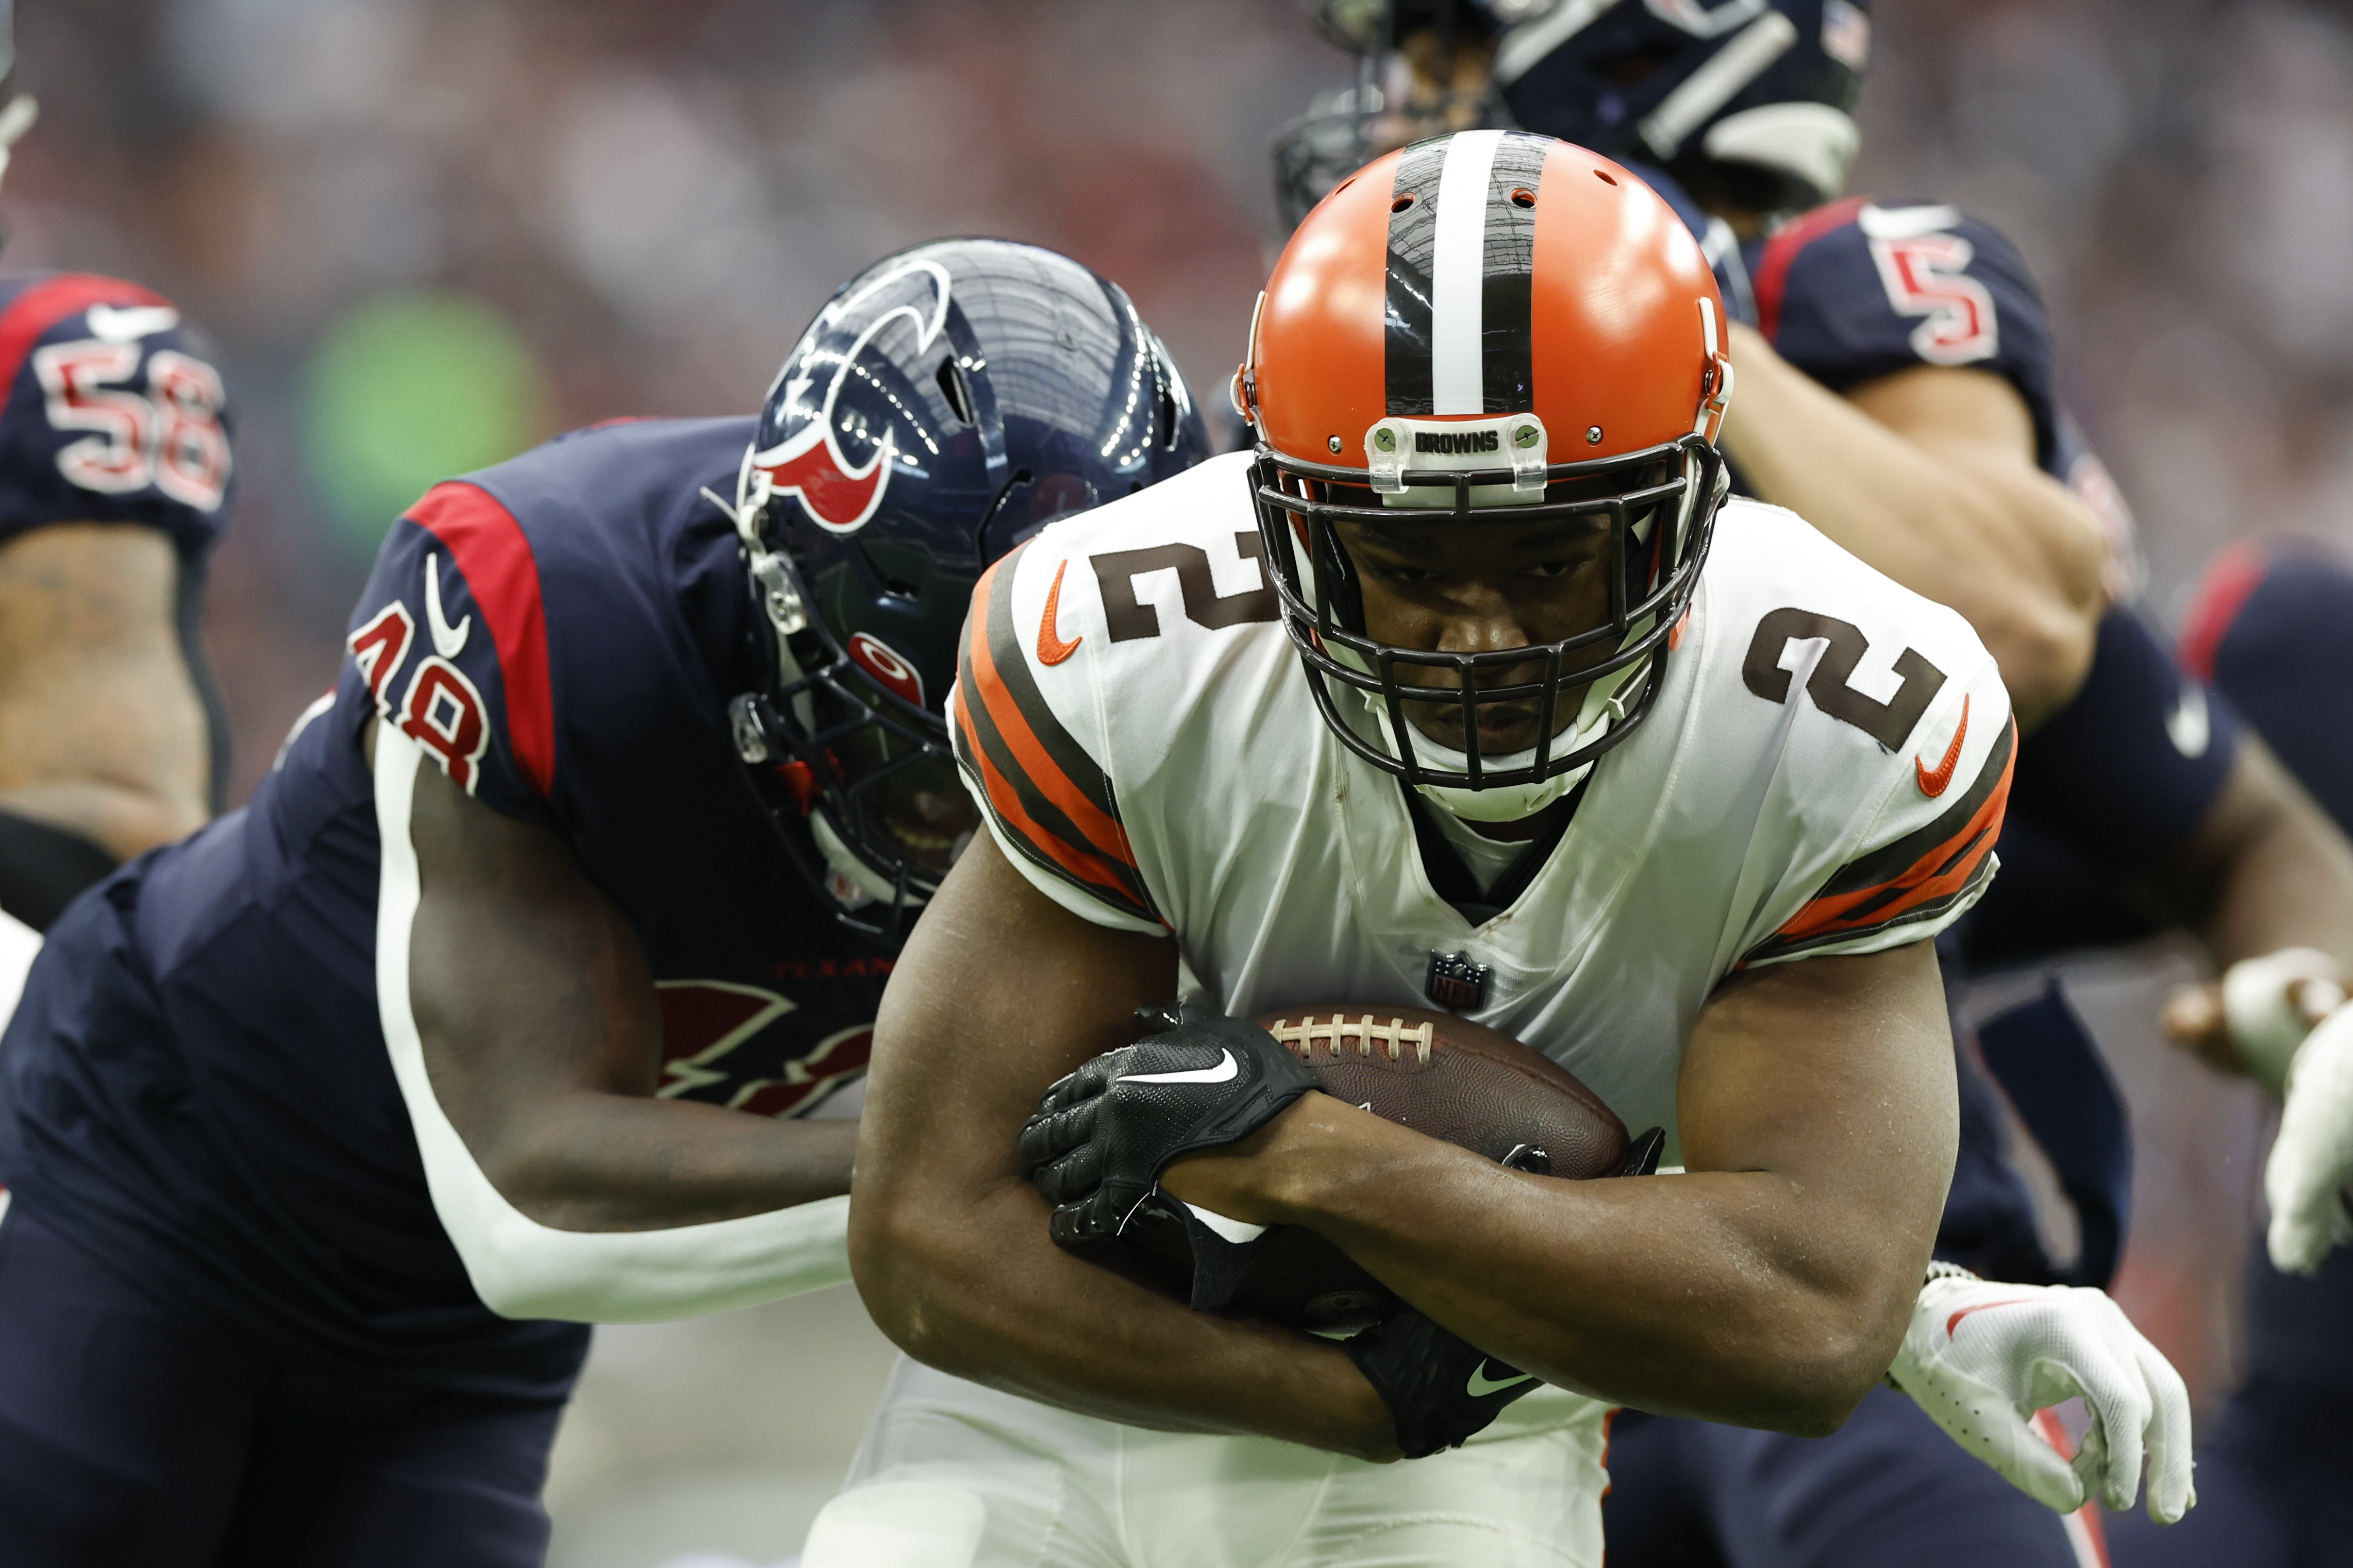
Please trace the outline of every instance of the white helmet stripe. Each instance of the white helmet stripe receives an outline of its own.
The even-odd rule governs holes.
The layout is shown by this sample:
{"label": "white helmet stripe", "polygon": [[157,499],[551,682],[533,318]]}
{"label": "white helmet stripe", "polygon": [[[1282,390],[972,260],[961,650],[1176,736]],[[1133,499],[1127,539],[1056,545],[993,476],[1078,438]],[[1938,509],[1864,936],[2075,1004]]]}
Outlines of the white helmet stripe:
{"label": "white helmet stripe", "polygon": [[1478,415],[1485,413],[1482,302],[1491,170],[1504,132],[1476,131],[1456,133],[1448,142],[1437,201],[1431,287],[1431,412],[1436,415]]}
{"label": "white helmet stripe", "polygon": [[1644,142],[1662,159],[1672,159],[1685,140],[1799,41],[1798,28],[1788,16],[1775,10],[1761,16],[1716,52],[1662,100],[1638,128]]}

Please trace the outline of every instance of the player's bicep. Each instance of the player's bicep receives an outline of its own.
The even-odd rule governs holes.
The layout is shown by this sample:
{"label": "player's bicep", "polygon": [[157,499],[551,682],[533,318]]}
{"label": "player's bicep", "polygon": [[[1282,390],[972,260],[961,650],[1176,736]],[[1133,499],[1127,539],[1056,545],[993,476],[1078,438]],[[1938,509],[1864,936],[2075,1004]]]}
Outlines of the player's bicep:
{"label": "player's bicep", "polygon": [[1703,1008],[1686,1049],[1677,1087],[1680,1136],[1687,1170],[1769,1172],[1791,1182],[1831,1223],[1820,1227],[1822,1266],[1835,1272],[1918,1282],[1951,1175],[1958,1137],[1954,1056],[1934,943],[1917,942],[1872,953],[1820,957],[1743,973],[1726,983]]}
{"label": "player's bicep", "polygon": [[486,1171],[496,1174],[505,1144],[539,1110],[574,1092],[650,1095],[658,1070],[660,1028],[655,992],[640,941],[627,917],[591,882],[562,838],[548,828],[503,815],[468,794],[441,769],[426,761],[418,765],[408,824],[420,881],[409,944],[408,999],[437,1100]]}
{"label": "player's bicep", "polygon": [[860,1201],[882,1202],[934,1187],[970,1189],[1020,1173],[1014,1136],[1047,1086],[1089,1058],[1135,1037],[1134,1008],[1172,998],[1176,991],[1176,945],[1164,937],[1116,930],[1081,918],[1042,892],[984,835],[963,855],[919,922],[896,966],[877,1017],[858,1164]]}

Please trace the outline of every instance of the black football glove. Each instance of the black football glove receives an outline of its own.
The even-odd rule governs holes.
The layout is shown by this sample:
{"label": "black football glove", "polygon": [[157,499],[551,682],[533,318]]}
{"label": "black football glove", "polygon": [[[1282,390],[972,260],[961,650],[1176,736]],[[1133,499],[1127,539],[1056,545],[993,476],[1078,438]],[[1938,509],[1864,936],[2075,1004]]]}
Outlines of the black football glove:
{"label": "black football glove", "polygon": [[1155,1187],[1167,1165],[1183,1154],[1240,1141],[1304,1094],[1321,1088],[1317,1077],[1262,1028],[1198,1005],[1187,1005],[1176,1024],[1137,1042],[1097,1056],[1050,1088],[1018,1137],[1018,1150],[1033,1182],[1054,1208],[1050,1233],[1055,1243],[1069,1247],[1115,1236]]}
{"label": "black football glove", "polygon": [[1488,1355],[1419,1311],[1409,1307],[1344,1342],[1344,1349],[1388,1405],[1402,1454],[1410,1459],[1457,1447],[1492,1423],[1507,1405],[1541,1385],[1541,1381]]}

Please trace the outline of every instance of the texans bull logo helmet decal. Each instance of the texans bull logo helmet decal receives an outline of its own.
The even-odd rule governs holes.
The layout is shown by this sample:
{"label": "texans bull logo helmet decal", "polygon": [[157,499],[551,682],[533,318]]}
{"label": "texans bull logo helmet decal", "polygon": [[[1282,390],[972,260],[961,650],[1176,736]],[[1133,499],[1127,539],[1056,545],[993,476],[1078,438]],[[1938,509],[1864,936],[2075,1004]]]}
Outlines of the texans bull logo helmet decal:
{"label": "texans bull logo helmet decal", "polygon": [[[867,430],[865,419],[839,407],[841,392],[870,342],[889,325],[902,319],[913,327],[917,354],[928,348],[946,322],[951,286],[948,271],[936,261],[915,258],[824,310],[785,370],[786,408],[790,413],[807,413],[807,393],[826,360],[834,363],[816,413],[779,444],[750,454],[750,478],[765,484],[767,494],[795,496],[818,525],[836,534],[853,534],[872,518],[885,493],[898,453],[896,426],[885,421],[878,436]],[[845,420],[873,447],[863,464],[853,463],[842,448]],[[854,328],[856,335],[845,349],[824,347],[825,340]]]}

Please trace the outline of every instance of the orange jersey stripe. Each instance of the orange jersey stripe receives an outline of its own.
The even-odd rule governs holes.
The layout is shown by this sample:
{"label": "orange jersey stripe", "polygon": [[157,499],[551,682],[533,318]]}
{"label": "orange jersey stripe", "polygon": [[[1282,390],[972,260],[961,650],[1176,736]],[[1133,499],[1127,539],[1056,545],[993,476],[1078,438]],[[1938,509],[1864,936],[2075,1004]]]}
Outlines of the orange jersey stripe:
{"label": "orange jersey stripe", "polygon": [[969,618],[969,666],[979,700],[1031,786],[1062,812],[1094,850],[1134,869],[1136,863],[1123,826],[1102,810],[1054,763],[997,671],[987,634],[986,606],[997,566],[992,566],[975,591],[975,612]]}
{"label": "orange jersey stripe", "polygon": [[[1113,872],[1103,868],[1102,858],[1067,845],[1059,836],[1037,823],[1021,804],[1018,789],[989,760],[976,740],[968,739],[967,751],[993,810],[1022,844],[1073,879],[1103,890],[1118,907],[1126,908],[1135,902],[1131,889]],[[959,712],[959,722],[970,738],[969,714]]]}
{"label": "orange jersey stripe", "polygon": [[1807,902],[1776,934],[1778,942],[1795,942],[1897,922],[1913,909],[1960,892],[1978,873],[2000,833],[2014,767],[2015,747],[2004,760],[2000,778],[1978,808],[1957,831],[1927,851],[1898,877],[1869,888],[1819,897]]}

